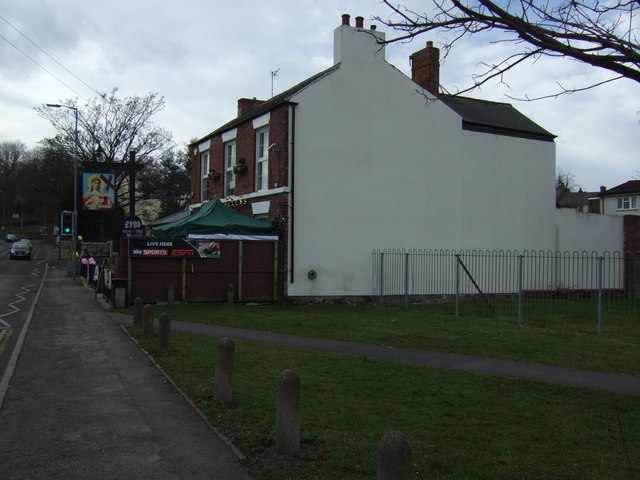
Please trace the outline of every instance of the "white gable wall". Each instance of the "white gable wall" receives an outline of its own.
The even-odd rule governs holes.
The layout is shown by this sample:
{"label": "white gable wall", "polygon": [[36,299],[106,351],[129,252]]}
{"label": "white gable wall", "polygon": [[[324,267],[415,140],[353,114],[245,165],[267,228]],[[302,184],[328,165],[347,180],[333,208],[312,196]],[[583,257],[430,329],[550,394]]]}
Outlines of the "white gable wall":
{"label": "white gable wall", "polygon": [[[555,245],[554,183],[555,179],[555,145],[551,143],[461,130],[461,118],[441,102],[427,100],[421,88],[376,54],[357,56],[350,53],[335,72],[295,96],[295,150],[292,206],[294,245],[293,257],[294,281],[288,287],[289,296],[342,295],[369,295],[371,291],[371,251],[376,248],[479,249],[553,249]],[[343,42],[348,35],[369,35],[349,27],[340,27]],[[317,271],[317,278],[311,280],[306,276],[309,270]]]}

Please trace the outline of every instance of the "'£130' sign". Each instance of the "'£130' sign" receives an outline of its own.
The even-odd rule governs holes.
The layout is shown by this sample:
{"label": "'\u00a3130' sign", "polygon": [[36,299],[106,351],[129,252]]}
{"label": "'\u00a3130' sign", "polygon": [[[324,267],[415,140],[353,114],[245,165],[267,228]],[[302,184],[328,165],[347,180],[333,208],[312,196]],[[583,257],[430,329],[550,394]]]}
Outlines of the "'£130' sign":
{"label": "'\u00a3130' sign", "polygon": [[127,237],[144,237],[144,228],[142,223],[139,217],[135,216],[129,216],[124,219],[122,226],[122,236]]}

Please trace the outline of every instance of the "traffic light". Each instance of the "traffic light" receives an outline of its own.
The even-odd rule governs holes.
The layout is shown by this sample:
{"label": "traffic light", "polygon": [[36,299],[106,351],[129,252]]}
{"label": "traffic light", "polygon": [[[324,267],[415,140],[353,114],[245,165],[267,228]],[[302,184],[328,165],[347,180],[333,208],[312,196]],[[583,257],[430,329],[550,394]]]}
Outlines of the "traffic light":
{"label": "traffic light", "polygon": [[60,231],[62,236],[68,236],[72,235],[73,231],[73,212],[69,211],[63,211],[61,214],[61,222]]}

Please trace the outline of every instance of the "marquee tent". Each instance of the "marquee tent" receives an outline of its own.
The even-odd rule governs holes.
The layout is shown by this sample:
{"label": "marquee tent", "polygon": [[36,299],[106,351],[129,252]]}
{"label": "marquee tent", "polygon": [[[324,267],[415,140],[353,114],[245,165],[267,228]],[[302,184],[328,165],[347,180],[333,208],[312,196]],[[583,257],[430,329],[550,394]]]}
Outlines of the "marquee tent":
{"label": "marquee tent", "polygon": [[227,206],[219,200],[205,202],[197,212],[173,222],[151,228],[153,235],[157,237],[178,237],[187,236],[188,238],[227,239],[274,240],[278,240],[278,230],[269,223],[249,217]]}

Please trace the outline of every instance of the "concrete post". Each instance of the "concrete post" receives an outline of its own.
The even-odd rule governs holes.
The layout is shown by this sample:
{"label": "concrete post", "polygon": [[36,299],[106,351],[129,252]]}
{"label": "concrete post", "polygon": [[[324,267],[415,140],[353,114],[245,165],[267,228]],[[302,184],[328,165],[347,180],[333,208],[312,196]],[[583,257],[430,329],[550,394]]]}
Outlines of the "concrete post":
{"label": "concrete post", "polygon": [[133,326],[137,327],[141,327],[143,323],[143,309],[144,305],[142,297],[136,297],[134,300],[134,309]]}
{"label": "concrete post", "polygon": [[149,304],[146,304],[143,309],[143,336],[149,336],[153,335],[153,306]]}
{"label": "concrete post", "polygon": [[214,377],[213,392],[213,397],[224,402],[232,402],[232,382],[234,365],[235,351],[235,344],[231,339],[224,337],[218,343]]}
{"label": "concrete post", "polygon": [[296,453],[300,451],[300,379],[297,373],[291,370],[284,370],[278,377],[277,408],[276,417],[276,453],[280,455],[288,455]]}
{"label": "concrete post", "polygon": [[173,305],[174,303],[175,298],[174,287],[173,285],[169,285],[168,287],[167,296],[167,301],[168,305]]}
{"label": "concrete post", "polygon": [[377,480],[409,480],[413,478],[412,457],[412,448],[408,438],[402,432],[390,432],[383,436],[378,445],[378,469]]}
{"label": "concrete post", "polygon": [[158,328],[159,326],[159,347],[162,352],[168,352],[170,343],[171,323],[170,316],[166,313],[161,313],[159,317]]}

